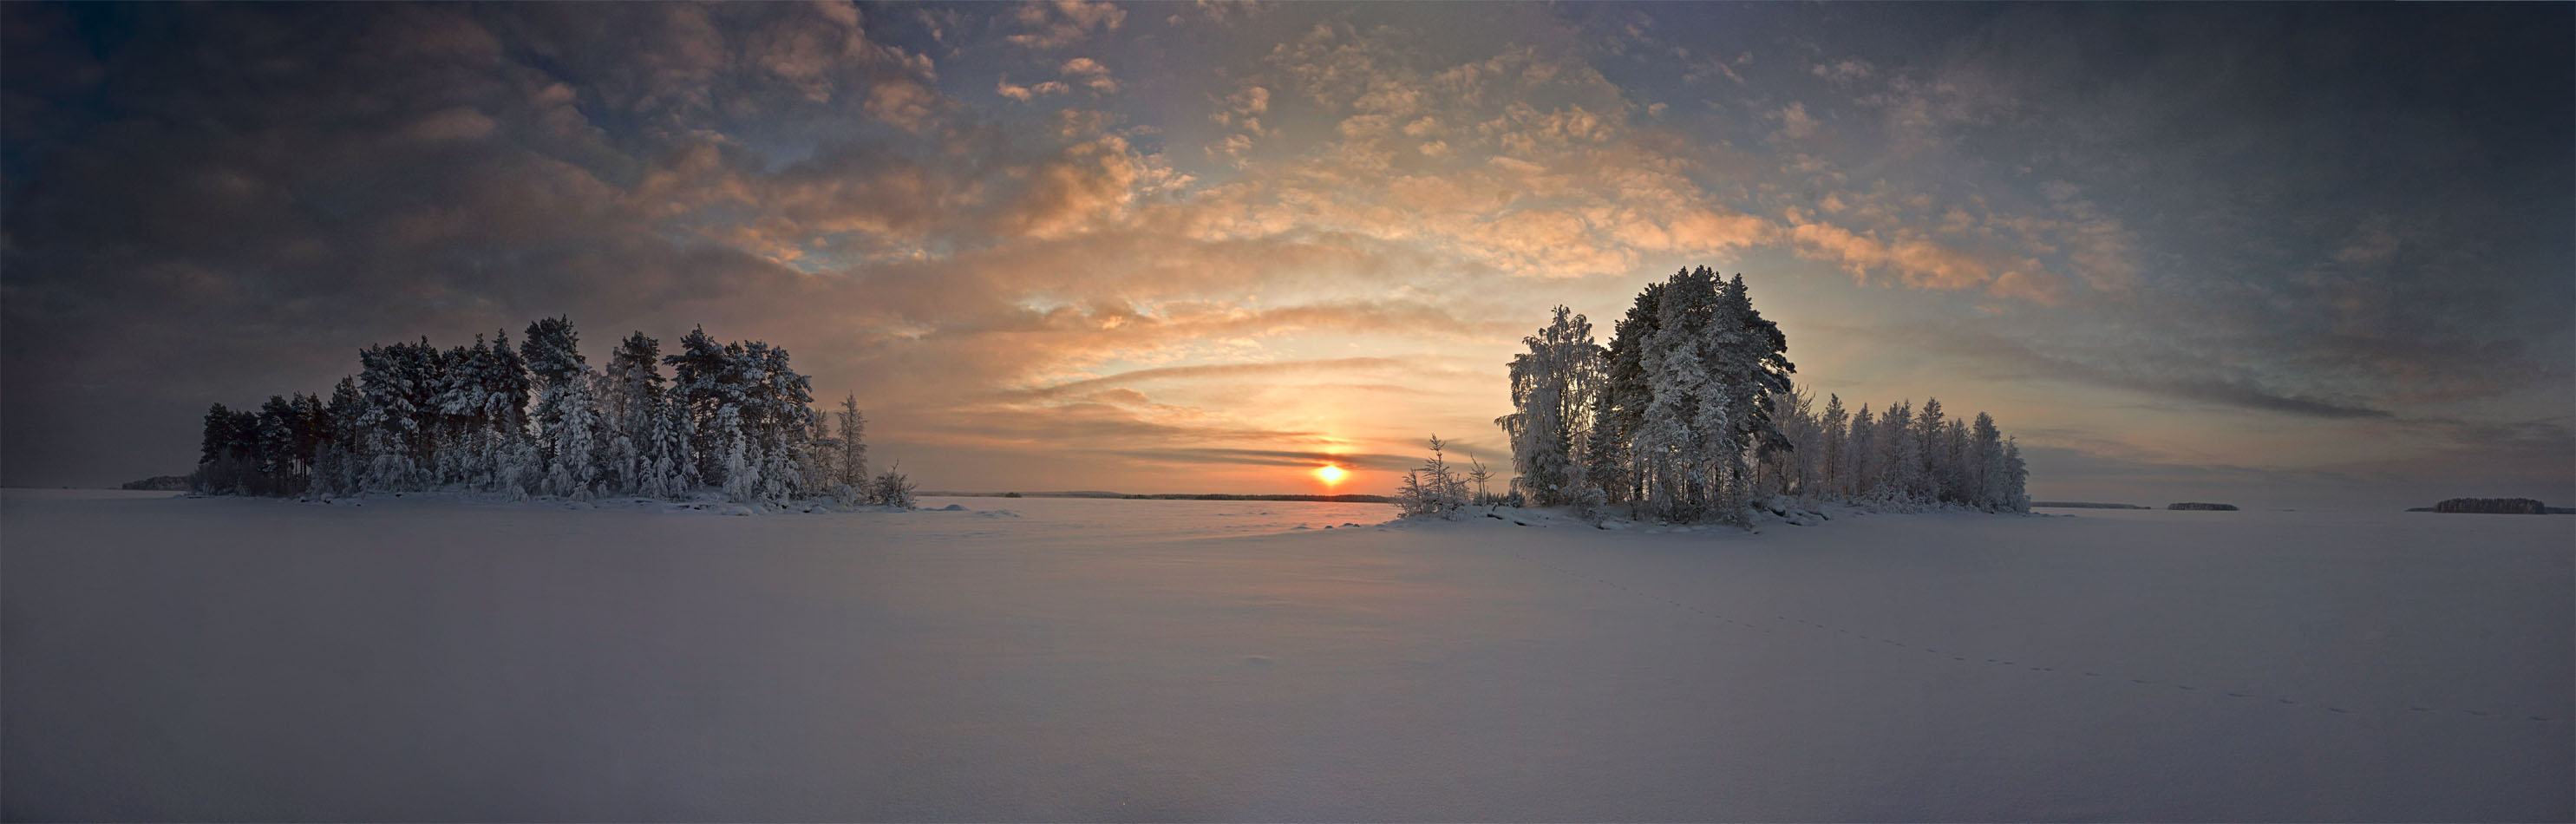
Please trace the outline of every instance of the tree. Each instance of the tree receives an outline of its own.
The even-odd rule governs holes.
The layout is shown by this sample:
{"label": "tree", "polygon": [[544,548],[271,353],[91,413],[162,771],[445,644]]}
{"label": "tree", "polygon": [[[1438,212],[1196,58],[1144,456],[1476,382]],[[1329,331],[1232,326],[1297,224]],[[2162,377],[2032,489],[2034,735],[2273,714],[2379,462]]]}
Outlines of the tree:
{"label": "tree", "polygon": [[1816,456],[1816,467],[1819,477],[1816,492],[1848,494],[1848,471],[1845,465],[1847,449],[1846,427],[1848,416],[1837,394],[1830,394],[1816,432],[1818,448],[1812,451]]}
{"label": "tree", "polygon": [[1586,459],[1586,478],[1603,491],[1606,502],[1636,501],[1642,496],[1644,481],[1635,444],[1652,392],[1643,360],[1645,345],[1655,337],[1661,314],[1661,298],[1667,286],[1659,282],[1649,284],[1639,293],[1623,319],[1614,326],[1614,336],[1606,350],[1603,387],[1594,397],[1592,436]]}
{"label": "tree", "polygon": [[1879,427],[1876,423],[1870,406],[1865,403],[1852,419],[1847,446],[1846,463],[1851,481],[1847,494],[1863,497],[1883,497],[1884,483],[1878,443]]}
{"label": "tree", "polygon": [[361,421],[366,403],[353,376],[344,376],[335,386],[323,414],[324,444],[317,459],[317,472],[324,492],[335,495],[356,494],[361,490],[365,466],[361,441]]}
{"label": "tree", "polygon": [[636,330],[612,352],[600,397],[606,434],[606,468],[611,488],[622,493],[666,495],[666,479],[654,477],[656,440],[653,434],[661,419],[665,380],[660,372],[661,358],[657,341]]}
{"label": "tree", "polygon": [[2004,442],[2003,459],[2003,505],[2015,511],[2027,513],[2031,506],[2026,490],[2027,469],[2015,440],[2008,437]]}
{"label": "tree", "polygon": [[298,434],[302,426],[296,406],[285,397],[272,395],[258,412],[253,436],[257,441],[258,460],[256,490],[260,494],[289,495],[301,492],[304,468],[298,458]]}
{"label": "tree", "polygon": [[[605,491],[679,498],[714,480],[734,499],[781,502],[828,492],[851,499],[888,497],[908,505],[912,488],[900,472],[868,476],[861,417],[853,395],[845,401],[839,438],[831,437],[812,403],[811,379],[793,370],[787,350],[757,341],[719,345],[698,328],[682,340],[681,353],[660,357],[657,340],[638,332],[618,343],[604,372],[594,371],[578,351],[578,336],[568,317],[533,321],[515,348],[505,332],[441,351],[425,339],[361,349],[359,374],[341,379],[328,400],[300,393],[273,397],[255,412],[213,405],[206,416],[194,489],[212,494],[351,494],[439,487],[585,498]],[[677,386],[666,386],[658,367],[677,365]]]}
{"label": "tree", "polygon": [[238,452],[237,416],[220,402],[212,404],[204,418],[200,461],[192,482],[192,489],[201,494],[234,494],[243,490],[253,470]]}
{"label": "tree", "polygon": [[1988,413],[1979,412],[1971,428],[1966,465],[1968,469],[1967,485],[1972,491],[1970,499],[1974,505],[1984,508],[1992,508],[2009,504],[2004,486],[2007,476],[1999,430]]}
{"label": "tree", "polygon": [[694,473],[698,483],[724,484],[728,478],[726,468],[740,412],[725,417],[723,410],[741,405],[741,395],[733,354],[698,327],[682,338],[679,351],[664,358],[665,363],[674,367],[673,394],[691,423],[685,429],[691,442],[687,453],[695,458]]}
{"label": "tree", "polygon": [[1486,466],[1470,452],[1470,470],[1467,475],[1467,480],[1475,485],[1476,490],[1473,500],[1476,505],[1491,505],[1495,501],[1488,488],[1493,476]]}
{"label": "tree", "polygon": [[1740,273],[1717,288],[1717,304],[1712,339],[1717,355],[1710,361],[1717,370],[1717,383],[1727,394],[1734,442],[1742,448],[1723,455],[1729,496],[1723,504],[1730,518],[1749,490],[1745,466],[1748,449],[1756,459],[1767,459],[1795,448],[1783,432],[1775,408],[1775,400],[1791,393],[1795,366],[1786,357],[1786,339],[1775,323],[1762,317],[1750,300],[1749,291]]}
{"label": "tree", "polygon": [[854,489],[864,486],[868,477],[867,466],[867,448],[864,442],[865,418],[858,406],[854,394],[846,395],[838,415],[838,438],[840,451],[835,482]]}
{"label": "tree", "polygon": [[422,488],[426,481],[424,466],[430,439],[422,424],[436,412],[428,407],[434,391],[429,385],[425,342],[418,348],[406,343],[371,347],[361,351],[360,385],[362,401],[354,430],[362,434],[359,449],[366,466],[358,486],[368,490],[396,491]]}
{"label": "tree", "polygon": [[900,470],[899,461],[875,479],[869,497],[874,503],[908,509],[914,508],[917,504],[916,493],[917,487]]}
{"label": "tree", "polygon": [[1469,505],[1466,483],[1446,461],[1444,453],[1447,443],[1434,434],[1429,440],[1431,455],[1424,466],[1410,471],[1400,482],[1395,504],[1403,517],[1444,517]]}
{"label": "tree", "polygon": [[1582,497],[1584,457],[1589,427],[1588,413],[1595,405],[1594,397],[1600,390],[1603,350],[1594,342],[1589,320],[1561,305],[1554,308],[1553,321],[1533,336],[1523,338],[1528,350],[1508,363],[1514,412],[1496,420],[1512,443],[1515,470],[1520,474],[1514,484],[1536,505],[1563,505]]}
{"label": "tree", "polygon": [[587,501],[595,494],[600,473],[597,457],[599,424],[592,372],[584,364],[556,383],[549,383],[546,392],[556,404],[552,425],[546,429],[543,447],[551,453],[546,476],[546,489],[549,494]]}
{"label": "tree", "polygon": [[568,317],[544,318],[530,324],[519,350],[536,387],[536,415],[538,452],[545,462],[545,492],[584,500],[594,493],[598,472],[598,410],[593,373],[577,349],[578,335]]}

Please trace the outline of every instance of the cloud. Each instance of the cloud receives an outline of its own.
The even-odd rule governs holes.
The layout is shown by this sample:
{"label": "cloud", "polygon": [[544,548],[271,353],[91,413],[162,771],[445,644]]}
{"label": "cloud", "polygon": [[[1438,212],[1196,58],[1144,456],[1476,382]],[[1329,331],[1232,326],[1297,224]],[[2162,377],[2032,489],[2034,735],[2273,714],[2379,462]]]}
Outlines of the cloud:
{"label": "cloud", "polygon": [[1405,365],[1401,362],[1385,358],[1356,357],[1338,359],[1268,363],[1230,364],[1172,367],[1137,370],[1032,389],[1027,394],[1032,397],[1054,397],[1152,381],[1220,377],[1272,376],[1286,374],[1310,374],[1335,371],[1383,371],[1399,369]]}
{"label": "cloud", "polygon": [[1212,464],[1238,466],[1244,465],[1309,469],[1329,464],[1354,469],[1398,473],[1420,467],[1423,458],[1377,453],[1210,448],[1163,448],[1159,449],[1100,450],[1095,453],[1159,465],[1184,466]]}
{"label": "cloud", "polygon": [[1096,34],[1118,29],[1126,17],[1126,11],[1111,3],[1086,0],[1041,0],[1020,5],[1013,18],[1026,30],[1006,37],[1013,44],[1039,50],[1051,50],[1080,42]]}
{"label": "cloud", "polygon": [[1846,58],[1835,62],[1817,64],[1810,70],[1814,75],[1828,80],[1838,85],[1848,85],[1854,82],[1867,79],[1872,76],[1874,67],[1867,61],[1856,58]]}
{"label": "cloud", "polygon": [[1078,57],[1065,62],[1059,72],[1069,82],[1080,85],[1100,93],[1115,93],[1120,87],[1105,66],[1087,57]]}
{"label": "cloud", "polygon": [[479,139],[490,134],[498,125],[495,121],[470,107],[461,106],[440,111],[417,122],[407,131],[414,139],[429,142]]}
{"label": "cloud", "polygon": [[1819,124],[1808,115],[1802,103],[1792,102],[1785,107],[1773,113],[1772,118],[1780,122],[1781,127],[1777,134],[1779,138],[1787,140],[1800,140],[1816,136]]}
{"label": "cloud", "polygon": [[[567,311],[599,340],[632,328],[667,337],[692,326],[789,345],[823,389],[861,392],[892,450],[914,450],[925,478],[1089,471],[1049,430],[1127,439],[1098,450],[1193,449],[1277,475],[1258,452],[1410,454],[1417,431],[1489,432],[1500,364],[1540,303],[1618,306],[1653,269],[1700,261],[1779,279],[1783,322],[1850,315],[1882,326],[1968,323],[2034,353],[1963,356],[1962,385],[2018,384],[2086,399],[2105,386],[2161,399],[2213,433],[2278,419],[2345,432],[2445,417],[2493,423],[2563,408],[2569,382],[2566,259],[2566,127],[2562,76],[2511,69],[2504,55],[2550,53],[2523,34],[2495,53],[2424,42],[2444,62],[2386,61],[2517,102],[2495,107],[2332,54],[2292,54],[2152,8],[2089,16],[2043,6],[1941,18],[1919,42],[1865,43],[1804,7],[1774,8],[1785,42],[1650,43],[1674,31],[1723,31],[1701,7],[1657,8],[1651,28],[1632,13],[1533,4],[1427,16],[1387,6],[1175,9],[1188,27],[1124,27],[1126,8],[1096,2],[861,12],[852,5],[151,6],[130,38],[94,41],[63,6],[6,6],[7,225],[0,229],[0,370],[8,479],[114,480],[183,469],[203,404],[327,387],[359,345],[426,334],[443,344]],[[1922,347],[1865,330],[1835,338],[1847,373],[1894,367]],[[2387,436],[2423,440],[2422,460],[2471,460],[2469,430],[2426,425]],[[1399,360],[1403,367],[1158,374],[1163,369],[1348,360]],[[2391,55],[2388,27],[2339,17],[2317,25]],[[1141,77],[1200,107],[1166,111],[1121,94]],[[2297,11],[2202,11],[2265,26]],[[2032,424],[2101,414],[2070,401]],[[2367,85],[2298,68],[2313,63],[2376,79]]]}
{"label": "cloud", "polygon": [[2239,409],[2326,420],[2395,419],[2394,413],[2353,399],[2330,397],[2279,388],[2240,371],[2198,358],[2160,358],[2180,353],[2147,352],[2105,356],[2077,356],[2042,352],[2026,344],[1986,333],[1954,332],[1939,333],[1935,339],[1951,353],[1971,359],[2007,375],[2112,388]]}

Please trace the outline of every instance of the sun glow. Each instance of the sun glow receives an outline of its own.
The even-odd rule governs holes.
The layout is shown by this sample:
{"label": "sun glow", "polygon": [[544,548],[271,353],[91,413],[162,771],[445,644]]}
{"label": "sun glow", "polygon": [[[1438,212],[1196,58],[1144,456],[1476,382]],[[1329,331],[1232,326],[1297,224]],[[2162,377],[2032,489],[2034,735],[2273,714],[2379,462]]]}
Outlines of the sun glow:
{"label": "sun glow", "polygon": [[1328,486],[1337,484],[1345,478],[1347,472],[1338,466],[1329,464],[1317,468],[1312,472],[1315,476]]}

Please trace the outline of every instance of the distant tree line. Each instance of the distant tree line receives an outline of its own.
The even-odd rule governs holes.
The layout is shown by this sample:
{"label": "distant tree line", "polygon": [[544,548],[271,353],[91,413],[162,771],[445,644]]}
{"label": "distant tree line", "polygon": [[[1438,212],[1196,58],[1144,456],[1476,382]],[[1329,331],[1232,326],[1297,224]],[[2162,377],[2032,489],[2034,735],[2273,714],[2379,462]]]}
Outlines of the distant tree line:
{"label": "distant tree line", "polygon": [[1793,385],[1785,335],[1753,307],[1741,274],[1728,281],[1700,266],[1645,287],[1618,325],[1607,348],[1596,343],[1589,320],[1559,305],[1550,324],[1524,341],[1529,350],[1508,363],[1513,412],[1497,419],[1513,448],[1514,493],[1531,505],[1628,505],[1636,513],[1676,521],[1743,521],[1746,504],[1768,495],[1787,495],[1896,503],[1951,503],[1978,508],[2027,510],[2026,470],[2016,445],[1982,412],[1971,423],[1946,417],[1936,398],[1917,411],[1908,400],[1874,415],[1868,407],[1847,414],[1838,396],[1829,396],[1822,413],[1812,410],[1812,394]]}
{"label": "distant tree line", "polygon": [[2551,509],[2538,500],[2526,498],[2452,498],[2437,503],[2430,511],[2445,513],[2528,514],[2549,514]]}
{"label": "distant tree line", "polygon": [[422,341],[371,346],[360,352],[360,372],[341,380],[326,399],[311,395],[273,396],[255,411],[213,405],[205,418],[201,457],[190,487],[200,493],[287,496],[442,490],[587,499],[606,495],[682,499],[709,492],[740,503],[829,497],[844,504],[913,505],[914,487],[898,470],[869,475],[863,415],[850,395],[832,421],[812,408],[810,379],[790,368],[788,351],[759,341],[719,344],[700,328],[682,338],[678,353],[662,356],[659,342],[638,331],[618,344],[603,372],[586,363],[568,317],[534,321],[514,349],[505,334],[442,350]]}

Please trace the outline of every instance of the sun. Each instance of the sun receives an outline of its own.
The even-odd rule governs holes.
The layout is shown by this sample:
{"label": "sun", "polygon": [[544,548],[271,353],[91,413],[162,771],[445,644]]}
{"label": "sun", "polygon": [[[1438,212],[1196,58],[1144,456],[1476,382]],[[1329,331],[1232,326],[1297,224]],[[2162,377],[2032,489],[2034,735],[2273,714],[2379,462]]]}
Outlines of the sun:
{"label": "sun", "polygon": [[1342,481],[1348,473],[1337,465],[1328,464],[1312,470],[1315,476],[1327,485],[1335,485]]}

